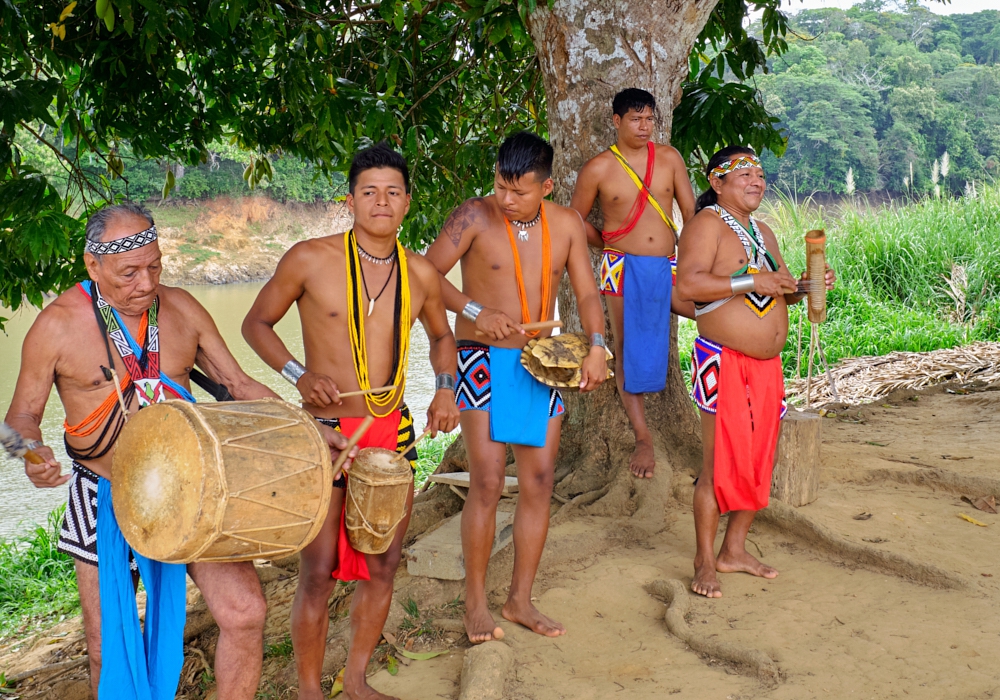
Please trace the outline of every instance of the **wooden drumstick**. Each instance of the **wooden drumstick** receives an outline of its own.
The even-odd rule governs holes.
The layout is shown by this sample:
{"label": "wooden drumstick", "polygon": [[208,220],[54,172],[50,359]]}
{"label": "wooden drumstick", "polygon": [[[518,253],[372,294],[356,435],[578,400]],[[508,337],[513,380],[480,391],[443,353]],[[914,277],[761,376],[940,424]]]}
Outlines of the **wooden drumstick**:
{"label": "wooden drumstick", "polygon": [[405,455],[409,450],[414,448],[425,438],[430,435],[431,431],[430,426],[424,430],[422,434],[415,439],[411,444],[407,446],[405,452],[398,453],[394,459],[405,459]]}
{"label": "wooden drumstick", "polygon": [[363,390],[339,393],[339,398],[349,398],[359,396],[364,396],[397,390],[397,385],[386,385],[388,386],[377,387]]}
{"label": "wooden drumstick", "polygon": [[20,433],[4,422],[0,422],[0,442],[10,457],[18,459],[25,459],[35,464],[44,464],[46,460],[39,455],[27,445]]}
{"label": "wooden drumstick", "polygon": [[[563,324],[561,320],[551,320],[549,321],[544,321],[521,324],[521,328],[525,331],[530,331],[554,329],[559,328],[561,329]],[[476,335],[485,337],[487,334],[477,329]]]}
{"label": "wooden drumstick", "polygon": [[350,437],[346,446],[340,453],[333,465],[334,479],[340,474],[342,467],[350,452],[368,430],[374,422],[375,418],[369,415],[365,417],[352,436]]}

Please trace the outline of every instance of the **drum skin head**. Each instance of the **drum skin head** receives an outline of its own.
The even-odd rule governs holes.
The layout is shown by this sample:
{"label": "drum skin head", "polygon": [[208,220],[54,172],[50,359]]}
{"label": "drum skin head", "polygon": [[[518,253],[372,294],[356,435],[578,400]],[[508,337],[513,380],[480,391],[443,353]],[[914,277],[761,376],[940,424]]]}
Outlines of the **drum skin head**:
{"label": "drum skin head", "polygon": [[253,401],[192,404],[180,401],[169,401],[144,408],[129,419],[117,443],[112,462],[112,498],[118,522],[127,541],[139,553],[154,560],[172,563],[202,561],[231,562],[284,557],[299,551],[316,537],[327,517],[332,491],[333,474],[330,453],[313,417],[300,408],[277,399],[262,399]]}
{"label": "drum skin head", "polygon": [[171,401],[147,407],[130,418],[117,443],[112,465],[113,503],[119,524],[126,539],[140,554],[157,561],[179,561],[201,547],[190,538],[203,529],[203,523],[215,522],[225,504],[216,455],[206,453],[205,446],[211,446],[204,429],[186,409],[185,403]]}

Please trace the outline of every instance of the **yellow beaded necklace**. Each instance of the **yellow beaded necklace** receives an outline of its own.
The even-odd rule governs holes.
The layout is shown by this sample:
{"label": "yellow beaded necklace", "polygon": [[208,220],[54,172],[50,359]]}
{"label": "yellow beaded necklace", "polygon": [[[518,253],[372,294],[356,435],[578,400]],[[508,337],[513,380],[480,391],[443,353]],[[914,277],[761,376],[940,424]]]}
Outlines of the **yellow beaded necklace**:
{"label": "yellow beaded necklace", "polygon": [[[395,296],[394,317],[395,331],[393,361],[390,383],[398,387],[395,391],[366,395],[365,400],[368,409],[373,416],[380,418],[390,415],[401,403],[405,388],[410,336],[411,304],[407,262],[404,248],[397,239],[396,244],[398,260],[399,277]],[[352,228],[345,236],[345,249],[348,301],[348,322],[353,360],[360,390],[369,390],[371,386],[364,326],[366,305],[363,297],[361,277],[361,262],[356,238]]]}

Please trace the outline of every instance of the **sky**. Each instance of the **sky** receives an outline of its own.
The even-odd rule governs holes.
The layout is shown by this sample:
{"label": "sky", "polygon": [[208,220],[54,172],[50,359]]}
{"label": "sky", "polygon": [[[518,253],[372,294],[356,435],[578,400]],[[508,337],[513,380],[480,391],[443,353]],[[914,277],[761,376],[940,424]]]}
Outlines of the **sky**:
{"label": "sky", "polygon": [[[957,14],[972,13],[989,9],[1000,9],[1000,2],[996,0],[952,0],[948,3],[925,0],[922,4],[934,13],[941,14]],[[861,1],[859,0],[782,0],[782,7],[791,12],[796,12],[803,9],[835,8],[847,9]]]}

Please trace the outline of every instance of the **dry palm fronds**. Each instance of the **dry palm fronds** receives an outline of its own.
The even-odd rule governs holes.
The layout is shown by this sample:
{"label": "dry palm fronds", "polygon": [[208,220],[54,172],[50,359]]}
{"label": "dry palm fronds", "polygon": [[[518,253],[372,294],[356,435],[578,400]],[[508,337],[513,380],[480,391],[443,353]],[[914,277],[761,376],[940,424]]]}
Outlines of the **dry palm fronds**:
{"label": "dry palm fronds", "polygon": [[[842,360],[830,369],[841,401],[850,404],[860,404],[876,401],[899,389],[916,390],[947,382],[969,383],[974,381],[986,383],[1000,382],[1000,342],[978,342],[967,346],[926,352],[894,352],[884,356],[859,357]],[[813,379],[812,396],[814,403],[822,404],[833,401],[825,375],[819,375]],[[806,379],[789,381],[786,390],[788,397],[804,402],[806,387]]]}

